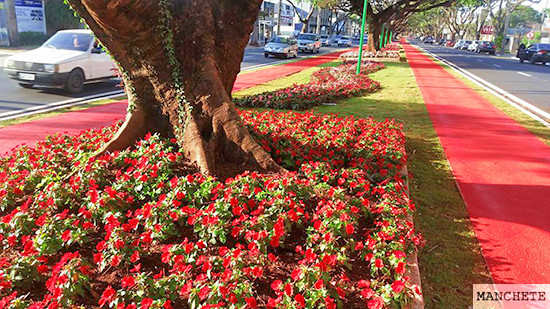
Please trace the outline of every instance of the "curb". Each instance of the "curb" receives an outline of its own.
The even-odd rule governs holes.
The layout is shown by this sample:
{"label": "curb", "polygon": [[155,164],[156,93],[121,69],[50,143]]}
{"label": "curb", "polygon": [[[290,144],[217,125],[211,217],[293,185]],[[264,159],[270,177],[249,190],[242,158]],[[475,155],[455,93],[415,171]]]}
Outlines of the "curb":
{"label": "curb", "polygon": [[[408,266],[405,274],[411,278],[411,283],[418,286],[419,294],[415,293],[410,303],[405,304],[404,307],[406,309],[424,309],[425,305],[422,290],[420,272],[418,260],[418,249],[414,249],[416,250],[411,255],[407,256],[407,264]],[[409,186],[408,169],[406,164],[400,172],[402,175],[405,182],[405,190],[408,197],[410,198]],[[413,215],[409,214],[408,219],[413,223]]]}

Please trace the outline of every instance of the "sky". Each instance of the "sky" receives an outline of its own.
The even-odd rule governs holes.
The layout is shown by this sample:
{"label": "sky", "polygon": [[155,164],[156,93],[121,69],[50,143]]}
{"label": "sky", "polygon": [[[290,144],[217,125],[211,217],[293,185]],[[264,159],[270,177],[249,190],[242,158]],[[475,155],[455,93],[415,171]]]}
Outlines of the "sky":
{"label": "sky", "polygon": [[546,4],[549,9],[550,7],[550,1],[546,0],[540,0],[540,2],[538,3],[529,3],[529,1],[526,1],[525,5],[526,5],[530,6],[539,11],[542,11],[545,7]]}

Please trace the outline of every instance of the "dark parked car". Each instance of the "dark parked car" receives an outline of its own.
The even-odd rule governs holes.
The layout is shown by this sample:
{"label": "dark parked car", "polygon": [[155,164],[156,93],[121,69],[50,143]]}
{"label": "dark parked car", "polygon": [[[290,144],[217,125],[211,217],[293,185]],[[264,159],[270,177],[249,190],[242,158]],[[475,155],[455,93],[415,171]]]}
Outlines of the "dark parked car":
{"label": "dark parked car", "polygon": [[496,49],[496,45],[492,42],[486,41],[483,41],[479,42],[476,49],[475,50],[476,53],[486,52],[490,54],[495,55]]}
{"label": "dark parked car", "polygon": [[433,37],[429,36],[425,38],[424,39],[423,43],[426,44],[433,44],[434,42],[434,41]]}
{"label": "dark parked car", "polygon": [[548,62],[550,62],[550,44],[537,43],[530,45],[527,49],[523,50],[518,50],[517,56],[519,59],[520,63],[523,63],[527,59],[531,64],[535,64],[537,62],[541,62],[544,66]]}

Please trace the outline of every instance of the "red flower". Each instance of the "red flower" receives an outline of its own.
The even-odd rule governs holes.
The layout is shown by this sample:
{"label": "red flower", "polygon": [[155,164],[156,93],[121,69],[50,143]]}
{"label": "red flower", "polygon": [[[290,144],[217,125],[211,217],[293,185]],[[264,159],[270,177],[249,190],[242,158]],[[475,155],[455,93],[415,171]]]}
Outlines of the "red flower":
{"label": "red flower", "polygon": [[249,297],[245,298],[245,300],[249,308],[257,308],[257,302],[255,298],[253,297]]}
{"label": "red flower", "polygon": [[296,268],[296,269],[292,271],[291,276],[292,280],[296,281],[300,280],[303,274],[303,272],[301,268]]}
{"label": "red flower", "polygon": [[368,304],[367,304],[369,309],[379,309],[383,308],[384,304],[384,302],[382,298],[378,296],[368,302]]}
{"label": "red flower", "polygon": [[346,232],[348,235],[352,235],[354,233],[355,229],[353,225],[351,224],[347,224],[346,227]]}
{"label": "red flower", "polygon": [[383,267],[384,265],[383,261],[381,260],[383,259],[377,258],[375,261],[375,267],[379,268],[379,269]]}
{"label": "red flower", "polygon": [[102,307],[106,304],[107,304],[111,303],[114,299],[116,295],[116,291],[110,286],[108,286],[104,291],[99,301],[99,305]]}
{"label": "red flower", "polygon": [[324,283],[322,279],[318,279],[315,283],[314,286],[315,289],[321,289],[324,285]]}
{"label": "red flower", "polygon": [[127,276],[122,279],[122,288],[133,287],[131,286],[135,285],[135,280],[133,276]]}
{"label": "red flower", "polygon": [[295,300],[298,304],[300,308],[304,308],[305,306],[305,301],[304,297],[300,294],[296,294],[294,298]]}
{"label": "red flower", "polygon": [[400,293],[405,287],[404,282],[400,280],[396,280],[398,281],[394,281],[392,285],[392,290],[396,293]]}
{"label": "red flower", "polygon": [[69,230],[67,230],[62,233],[61,239],[65,242],[69,241],[71,238],[71,231]]}
{"label": "red flower", "polygon": [[201,288],[198,295],[199,295],[200,300],[203,300],[210,296],[210,288],[207,286],[203,286],[205,287]]}
{"label": "red flower", "polygon": [[143,298],[141,302],[141,304],[140,309],[147,309],[151,307],[153,303],[153,300],[150,298]]}

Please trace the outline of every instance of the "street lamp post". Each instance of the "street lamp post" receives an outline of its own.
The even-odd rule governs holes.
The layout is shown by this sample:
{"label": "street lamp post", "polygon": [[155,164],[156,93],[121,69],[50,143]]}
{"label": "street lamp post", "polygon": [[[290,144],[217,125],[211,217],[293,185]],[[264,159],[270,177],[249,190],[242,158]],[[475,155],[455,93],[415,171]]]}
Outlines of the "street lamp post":
{"label": "street lamp post", "polygon": [[365,25],[367,10],[368,0],[364,0],[364,3],[362,21],[361,29],[360,44],[358,54],[358,60],[356,72],[356,76],[360,74],[362,58],[365,29]]}

